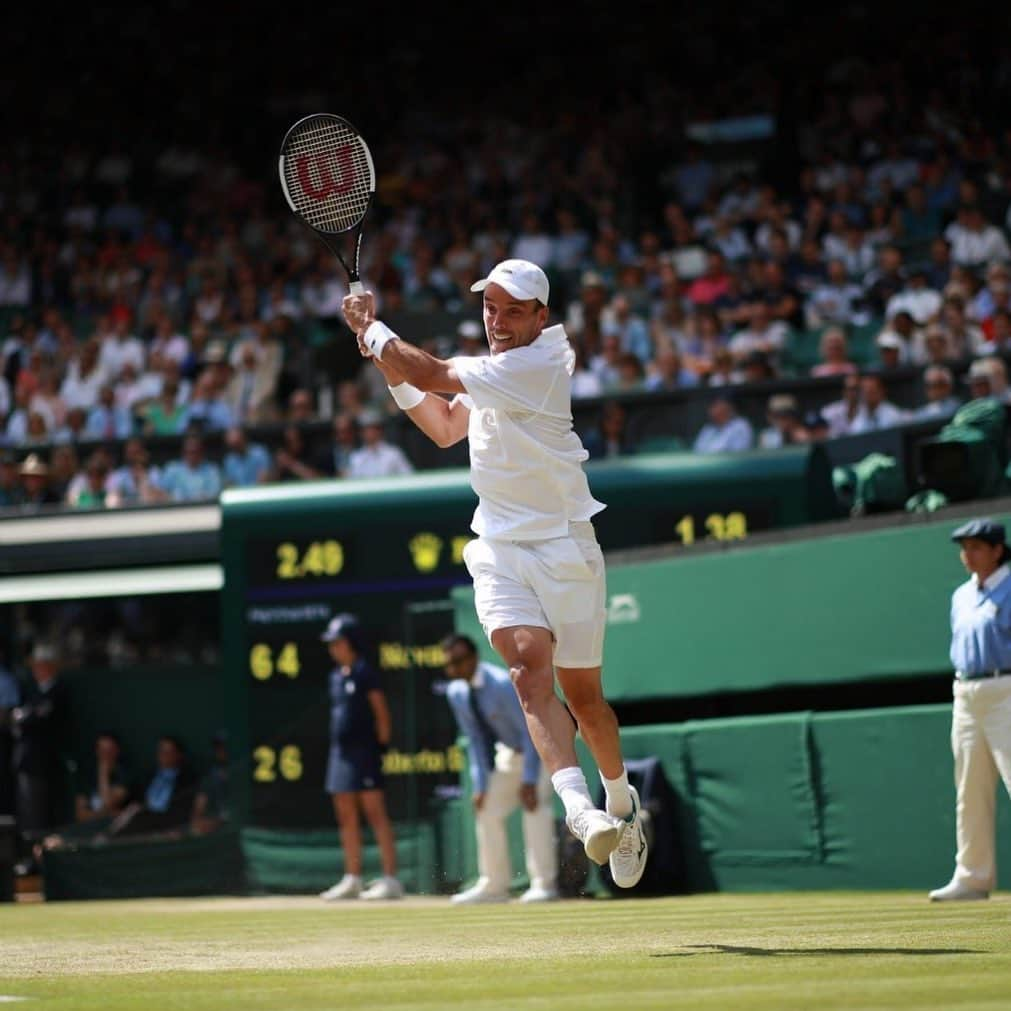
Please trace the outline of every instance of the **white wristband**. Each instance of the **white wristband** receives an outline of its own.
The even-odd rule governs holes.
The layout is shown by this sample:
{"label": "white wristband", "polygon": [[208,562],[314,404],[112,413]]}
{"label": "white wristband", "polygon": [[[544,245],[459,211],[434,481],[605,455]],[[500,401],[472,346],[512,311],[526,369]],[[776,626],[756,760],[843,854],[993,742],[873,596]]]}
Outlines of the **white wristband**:
{"label": "white wristband", "polygon": [[363,342],[373,356],[378,359],[382,358],[383,349],[392,340],[398,339],[396,334],[380,321],[376,320],[368,328],[363,336]]}
{"label": "white wristband", "polygon": [[391,394],[394,400],[401,409],[407,411],[421,404],[426,397],[426,393],[414,387],[406,381],[395,386],[388,387]]}

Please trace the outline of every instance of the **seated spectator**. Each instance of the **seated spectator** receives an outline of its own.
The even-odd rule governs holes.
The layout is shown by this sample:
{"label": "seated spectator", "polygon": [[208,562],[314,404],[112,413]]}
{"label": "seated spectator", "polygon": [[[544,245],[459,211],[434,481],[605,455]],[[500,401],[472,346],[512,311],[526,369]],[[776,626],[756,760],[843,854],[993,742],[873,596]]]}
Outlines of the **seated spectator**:
{"label": "seated spectator", "polygon": [[166,735],[159,739],[156,752],[156,769],[151,775],[141,796],[130,802],[110,824],[106,833],[109,838],[144,835],[180,835],[187,829],[190,823],[198,781],[181,744],[176,738]]}
{"label": "seated spectator", "polygon": [[320,479],[324,474],[315,465],[309,445],[301,428],[295,424],[287,424],[282,431],[282,443],[274,450],[272,481],[284,482]]}
{"label": "seated spectator", "polygon": [[197,424],[203,432],[223,432],[235,423],[232,410],[218,389],[215,373],[209,369],[204,369],[194,381],[191,398],[185,409],[183,416],[183,424],[184,430],[190,429]]}
{"label": "seated spectator", "polygon": [[644,364],[652,358],[652,346],[648,324],[645,319],[633,312],[629,299],[624,293],[618,293],[612,299],[609,307],[610,311],[606,322],[602,324],[602,332],[605,337],[615,334],[619,337],[621,352],[634,354]]}
{"label": "seated spectator", "polygon": [[951,258],[954,264],[975,269],[981,268],[990,262],[1011,260],[1011,248],[1001,229],[987,220],[979,203],[961,203],[957,211],[955,220],[948,225],[943,234],[951,247]]}
{"label": "seated spectator", "polygon": [[708,408],[709,422],[700,429],[693,443],[694,452],[709,454],[714,453],[747,451],[752,448],[754,443],[754,431],[750,422],[738,413],[733,399],[724,394],[719,394],[711,402]]}
{"label": "seated spectator", "polygon": [[228,429],[225,435],[226,451],[222,465],[224,487],[247,487],[268,482],[272,477],[272,463],[270,453],[266,446],[258,442],[250,442],[246,432],[241,426],[236,425]]}
{"label": "seated spectator", "polygon": [[811,410],[806,413],[804,417],[804,426],[806,430],[808,442],[814,442],[821,441],[830,437],[830,427],[828,422],[821,411],[817,410]]}
{"label": "seated spectator", "polygon": [[204,440],[200,434],[194,432],[185,436],[182,445],[181,457],[168,463],[164,469],[161,482],[164,490],[169,499],[176,502],[212,500],[218,498],[222,485],[221,472],[218,464],[207,459]]}
{"label": "seated spectator", "polygon": [[961,405],[961,401],[955,394],[955,380],[950,368],[944,365],[930,365],[924,370],[923,379],[926,399],[924,403],[912,412],[911,420],[932,420],[936,418],[946,418],[954,415]]}
{"label": "seated spectator", "polygon": [[[311,390],[304,388],[296,388],[291,391],[286,404],[284,420],[289,425],[299,425],[312,422],[316,419],[316,412],[314,396]],[[343,382],[338,387],[338,400],[341,405],[342,409],[346,409],[348,402],[347,398],[352,397],[356,409],[361,409],[362,405],[358,384],[354,382]]]}
{"label": "seated spectator", "polygon": [[729,343],[729,348],[736,359],[741,360],[749,353],[756,350],[774,354],[781,350],[789,332],[789,327],[783,320],[774,318],[769,304],[761,301],[753,303],[750,321],[747,326],[733,334]]}
{"label": "seated spectator", "polygon": [[883,371],[892,371],[901,367],[906,361],[905,357],[907,350],[900,337],[891,331],[882,331],[876,339],[876,346],[878,353],[878,367]]}
{"label": "seated spectator", "polygon": [[384,435],[384,421],[380,413],[371,409],[361,413],[357,419],[362,443],[361,447],[352,452],[348,463],[347,478],[357,478],[382,477],[412,473],[414,468],[401,448],[385,440]]}
{"label": "seated spectator", "polygon": [[75,444],[87,438],[87,427],[88,411],[82,406],[73,406],[68,409],[63,425],[52,433],[51,439],[54,444]]}
{"label": "seated spectator", "polygon": [[258,356],[255,341],[244,341],[237,345],[238,354],[234,360],[233,372],[225,388],[222,398],[229,408],[236,423],[243,425],[258,424],[277,419],[277,410],[275,398],[280,365],[276,370],[271,362],[265,367]]}
{"label": "seated spectator", "polygon": [[965,359],[985,353],[987,349],[985,337],[981,327],[967,317],[965,299],[958,295],[947,295],[943,303],[939,324],[946,334],[954,359]]}
{"label": "seated spectator", "polygon": [[124,444],[122,464],[111,471],[106,484],[107,490],[106,505],[111,508],[154,504],[167,501],[168,496],[162,485],[162,470],[150,462],[150,453],[140,437],[132,437]]}
{"label": "seated spectator", "polygon": [[231,818],[230,770],[226,736],[223,731],[215,734],[212,740],[212,764],[199,781],[191,815],[190,828],[195,835],[203,835],[221,828]]}
{"label": "seated spectator", "polygon": [[[708,250],[706,255],[704,272],[694,279],[688,289],[688,298],[697,306],[713,304],[719,297],[727,292],[730,282],[730,273],[727,267],[727,258],[720,248]],[[733,228],[732,223],[727,219],[727,226]]]}
{"label": "seated spectator", "polygon": [[888,400],[886,387],[883,377],[875,372],[865,372],[860,378],[861,404],[851,430],[855,434],[874,431],[899,425],[908,420],[908,413]]}
{"label": "seated spectator", "polygon": [[5,449],[0,449],[0,509],[6,509],[20,504],[23,493],[16,455],[12,451]]}
{"label": "seated spectator", "polygon": [[912,350],[912,357],[914,362],[926,364],[947,364],[953,360],[950,343],[946,332],[938,323],[930,323],[918,334]]}
{"label": "seated spectator", "polygon": [[804,323],[807,328],[814,329],[830,324],[836,324],[846,326],[856,321],[863,296],[862,288],[850,279],[844,262],[839,259],[830,259],[827,266],[828,279],[812,291],[804,302]]}
{"label": "seated spectator", "polygon": [[130,411],[116,403],[116,389],[114,383],[106,383],[100,388],[98,402],[89,411],[84,433],[88,439],[120,440],[129,437],[134,432],[134,418]]}
{"label": "seated spectator", "polygon": [[653,361],[649,364],[644,383],[646,389],[653,391],[667,391],[699,386],[700,380],[696,373],[685,366],[680,352],[673,346],[664,344],[657,348]]}
{"label": "seated spectator", "polygon": [[903,311],[908,313],[917,327],[923,327],[937,318],[942,306],[942,294],[929,286],[928,273],[924,267],[918,266],[911,269],[904,287],[887,301],[885,312],[886,320],[891,320],[898,312]]}
{"label": "seated spectator", "polygon": [[341,412],[334,417],[332,424],[332,440],[316,455],[314,467],[321,476],[346,477],[351,455],[359,446],[359,436],[357,422],[354,416],[347,412]]}
{"label": "seated spectator", "polygon": [[68,363],[60,389],[61,395],[68,408],[79,407],[89,410],[97,403],[101,388],[107,381],[105,372],[99,363],[100,344],[96,338],[90,338],[82,343],[74,356]]}
{"label": "seated spectator", "polygon": [[833,438],[852,434],[861,408],[862,392],[861,377],[857,374],[847,374],[843,378],[840,398],[828,404],[820,411],[828,426],[828,437]]}
{"label": "seated spectator", "polygon": [[820,338],[820,350],[821,360],[811,368],[810,374],[815,377],[819,377],[854,374],[859,371],[858,365],[849,358],[847,337],[843,326],[831,325],[825,329]]}
{"label": "seated spectator", "polygon": [[61,504],[61,498],[51,489],[49,481],[49,467],[39,454],[31,453],[20,465],[21,490],[19,508],[23,511],[34,511],[40,508]]}
{"label": "seated spectator", "polygon": [[[876,339],[879,350],[884,347],[893,347],[898,350],[897,365],[926,364],[923,360],[918,360],[921,350],[923,341],[921,332],[911,314],[905,310],[897,311]],[[888,339],[882,344],[882,338]]]}
{"label": "seated spectator", "polygon": [[778,374],[771,354],[761,350],[753,350],[736,363],[733,374],[733,383],[755,384],[774,381]]}
{"label": "seated spectator", "polygon": [[769,398],[766,414],[768,426],[759,433],[758,444],[759,448],[768,449],[780,448],[809,441],[808,431],[797,398],[790,394],[774,394]]}
{"label": "seated spectator", "polygon": [[642,389],[645,383],[646,369],[642,360],[634,353],[630,351],[623,351],[619,356],[617,362],[617,382],[610,388],[615,391],[632,391]]}
{"label": "seated spectator", "polygon": [[627,412],[623,404],[616,400],[607,400],[602,404],[600,415],[594,428],[585,433],[582,444],[589,454],[589,460],[596,460],[627,455],[635,452],[635,447],[629,435],[627,420]]}
{"label": "seated spectator", "polygon": [[140,415],[142,427],[146,435],[175,435],[180,434],[186,429],[187,409],[185,401],[180,395],[180,379],[167,376],[157,397],[147,403]]}
{"label": "seated spectator", "polygon": [[591,356],[589,363],[589,367],[599,381],[601,388],[605,391],[615,388],[618,384],[620,379],[620,360],[623,353],[620,336],[616,333],[601,335],[600,347],[597,353]]}
{"label": "seated spectator", "polygon": [[468,357],[485,355],[489,354],[489,348],[483,327],[477,321],[467,319],[459,323],[456,332],[456,346],[455,355]]}
{"label": "seated spectator", "polygon": [[1006,353],[1011,351],[1011,310],[997,309],[989,318],[984,326],[984,331],[995,352]]}
{"label": "seated spectator", "polygon": [[88,509],[105,508],[107,501],[107,480],[109,476],[109,455],[101,449],[96,449],[87,458],[83,472],[83,481],[72,482],[67,492],[66,503],[76,509]]}
{"label": "seated spectator", "polygon": [[967,380],[973,398],[989,396],[1008,404],[1011,392],[1009,390],[1007,368],[1003,360],[997,356],[987,355],[972,362],[968,371]]}
{"label": "seated spectator", "polygon": [[575,355],[574,370],[571,379],[571,395],[573,399],[583,399],[601,395],[603,391],[603,386],[598,376],[590,367],[587,359],[585,346],[582,340],[570,341]]}
{"label": "seated spectator", "polygon": [[75,821],[81,823],[114,818],[125,808],[129,795],[129,781],[122,762],[121,746],[118,737],[110,731],[102,731],[96,736],[94,749],[95,765],[95,775],[87,790],[78,792],[75,797]]}

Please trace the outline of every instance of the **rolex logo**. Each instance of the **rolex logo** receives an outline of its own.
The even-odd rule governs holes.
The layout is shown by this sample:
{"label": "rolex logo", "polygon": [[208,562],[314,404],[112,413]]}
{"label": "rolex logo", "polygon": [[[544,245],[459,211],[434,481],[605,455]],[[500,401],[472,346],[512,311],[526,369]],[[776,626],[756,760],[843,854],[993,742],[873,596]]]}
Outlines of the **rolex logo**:
{"label": "rolex logo", "polygon": [[420,533],[411,539],[408,546],[416,569],[421,572],[430,572],[438,566],[443,542],[437,535],[430,533]]}

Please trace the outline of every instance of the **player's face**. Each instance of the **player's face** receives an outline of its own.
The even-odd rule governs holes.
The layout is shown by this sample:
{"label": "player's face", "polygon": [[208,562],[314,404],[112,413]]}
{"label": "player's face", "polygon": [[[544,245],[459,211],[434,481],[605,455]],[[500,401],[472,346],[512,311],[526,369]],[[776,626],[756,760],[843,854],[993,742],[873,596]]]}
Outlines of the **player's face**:
{"label": "player's face", "polygon": [[483,314],[485,327],[490,348],[493,354],[528,345],[541,333],[547,318],[547,309],[535,300],[518,300],[497,284],[492,283],[484,290]]}

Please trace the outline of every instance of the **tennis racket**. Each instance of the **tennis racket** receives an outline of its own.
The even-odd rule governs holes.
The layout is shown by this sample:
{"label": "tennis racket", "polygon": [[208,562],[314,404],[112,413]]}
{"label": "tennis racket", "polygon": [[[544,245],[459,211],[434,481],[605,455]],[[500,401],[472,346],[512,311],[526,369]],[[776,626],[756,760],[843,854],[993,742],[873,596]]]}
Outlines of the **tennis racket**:
{"label": "tennis racket", "polygon": [[[375,192],[376,178],[371,153],[364,139],[347,120],[333,114],[313,114],[300,119],[289,128],[282,142],[279,160],[279,174],[282,191],[291,210],[316,233],[336,256],[347,274],[351,294],[360,294],[365,290],[359,279],[359,259],[362,237],[362,224]],[[353,230],[353,259],[350,264],[342,253],[337,237]]]}

